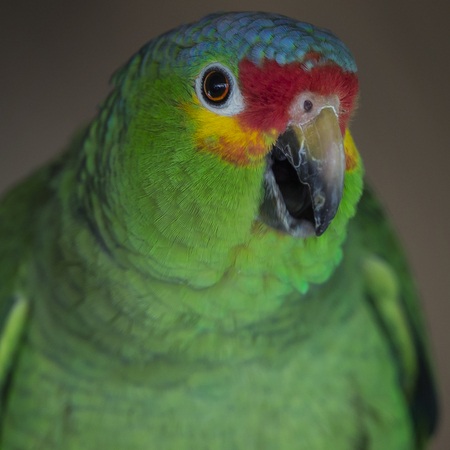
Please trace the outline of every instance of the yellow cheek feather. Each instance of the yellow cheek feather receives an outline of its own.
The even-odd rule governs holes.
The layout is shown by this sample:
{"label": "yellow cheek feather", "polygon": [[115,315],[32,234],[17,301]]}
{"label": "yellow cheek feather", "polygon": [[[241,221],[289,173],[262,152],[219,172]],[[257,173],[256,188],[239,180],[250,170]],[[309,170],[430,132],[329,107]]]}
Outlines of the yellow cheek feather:
{"label": "yellow cheek feather", "polygon": [[346,171],[353,171],[355,167],[356,167],[360,157],[355,145],[352,137],[348,128],[347,128],[345,132],[344,141],[344,146],[346,161]]}
{"label": "yellow cheek feather", "polygon": [[239,120],[239,115],[233,116],[223,116],[216,114],[202,106],[195,95],[192,103],[183,105],[183,109],[187,114],[189,118],[195,126],[194,140],[198,149],[211,153],[216,154],[228,162],[242,166],[255,166],[262,162],[276,140],[278,135],[275,129],[268,133],[263,133],[256,130],[247,129],[242,126]]}

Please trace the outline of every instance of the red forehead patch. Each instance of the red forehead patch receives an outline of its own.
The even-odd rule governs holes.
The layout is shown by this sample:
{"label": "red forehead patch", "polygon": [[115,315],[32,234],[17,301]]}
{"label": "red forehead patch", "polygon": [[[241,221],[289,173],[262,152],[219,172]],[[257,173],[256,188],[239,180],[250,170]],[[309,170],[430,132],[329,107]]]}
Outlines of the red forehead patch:
{"label": "red forehead patch", "polygon": [[275,128],[280,133],[286,128],[288,119],[288,111],[294,98],[303,91],[317,92],[322,95],[338,94],[340,100],[340,124],[342,133],[344,133],[358,90],[358,79],[356,74],[344,71],[334,63],[316,66],[309,70],[299,63],[293,63],[282,65],[272,60],[266,60],[261,67],[256,65],[248,60],[243,60],[239,67],[239,79],[243,96],[247,105],[245,111],[241,113],[240,118],[246,126],[264,131],[268,131]]}

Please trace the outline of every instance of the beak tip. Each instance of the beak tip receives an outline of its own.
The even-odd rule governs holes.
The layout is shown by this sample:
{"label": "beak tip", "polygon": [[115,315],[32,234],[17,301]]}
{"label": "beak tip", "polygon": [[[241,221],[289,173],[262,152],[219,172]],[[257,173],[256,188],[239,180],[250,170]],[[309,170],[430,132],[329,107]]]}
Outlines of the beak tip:
{"label": "beak tip", "polygon": [[329,223],[325,223],[327,224],[316,224],[315,229],[315,235],[318,237],[320,237],[327,229],[329,225]]}
{"label": "beak tip", "polygon": [[315,233],[317,237],[321,236],[328,228],[332,222],[335,217],[337,213],[342,195],[338,195],[338,201],[332,202],[327,204],[327,208],[321,208],[314,209]]}

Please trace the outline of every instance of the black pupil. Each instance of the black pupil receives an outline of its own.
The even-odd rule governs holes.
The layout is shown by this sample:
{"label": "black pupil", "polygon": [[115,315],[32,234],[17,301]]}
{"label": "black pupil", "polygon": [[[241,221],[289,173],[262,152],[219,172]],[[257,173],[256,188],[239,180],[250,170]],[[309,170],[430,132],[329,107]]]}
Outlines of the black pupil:
{"label": "black pupil", "polygon": [[308,112],[312,109],[313,105],[311,101],[309,100],[305,100],[304,105],[304,109],[307,113]]}
{"label": "black pupil", "polygon": [[215,71],[209,74],[208,73],[205,83],[205,89],[208,97],[212,99],[223,100],[223,97],[226,92],[228,88],[228,84],[227,79],[223,73]]}

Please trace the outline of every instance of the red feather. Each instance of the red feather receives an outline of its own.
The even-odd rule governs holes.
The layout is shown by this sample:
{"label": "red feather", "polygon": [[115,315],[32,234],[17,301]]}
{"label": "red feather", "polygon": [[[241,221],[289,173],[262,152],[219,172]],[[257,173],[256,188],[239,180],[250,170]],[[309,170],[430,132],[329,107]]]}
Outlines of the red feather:
{"label": "red feather", "polygon": [[[256,65],[248,60],[243,60],[239,67],[239,77],[241,88],[246,104],[246,108],[240,115],[240,119],[245,126],[267,132],[275,128],[280,133],[286,128],[289,117],[288,112],[294,98],[303,91],[317,92],[322,95],[338,94],[340,101],[340,125],[343,135],[358,92],[358,79],[355,73],[345,72],[337,65],[331,62],[324,65],[317,65],[309,70],[303,65],[299,63],[293,63],[282,65],[272,60],[266,60],[261,67]],[[317,55],[310,55],[309,60],[317,61]]]}

